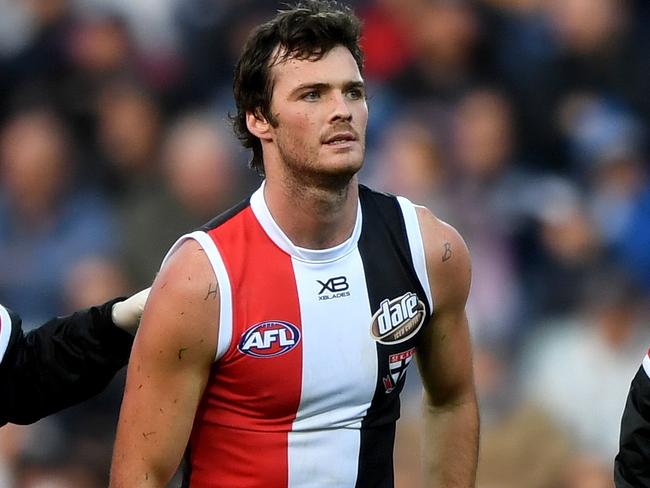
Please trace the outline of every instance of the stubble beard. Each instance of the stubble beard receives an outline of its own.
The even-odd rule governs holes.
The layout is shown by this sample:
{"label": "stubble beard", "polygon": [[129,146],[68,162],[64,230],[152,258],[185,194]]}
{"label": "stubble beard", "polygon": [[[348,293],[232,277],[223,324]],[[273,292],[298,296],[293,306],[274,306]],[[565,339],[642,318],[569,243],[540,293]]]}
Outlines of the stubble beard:
{"label": "stubble beard", "polygon": [[[311,188],[339,193],[347,189],[351,181],[361,168],[362,162],[357,165],[352,164],[338,165],[334,168],[328,168],[325,164],[318,161],[317,155],[311,154],[307,148],[303,147],[301,151],[295,151],[278,141],[278,150],[285,169],[285,181],[296,190]],[[365,151],[362,147],[362,156]]]}

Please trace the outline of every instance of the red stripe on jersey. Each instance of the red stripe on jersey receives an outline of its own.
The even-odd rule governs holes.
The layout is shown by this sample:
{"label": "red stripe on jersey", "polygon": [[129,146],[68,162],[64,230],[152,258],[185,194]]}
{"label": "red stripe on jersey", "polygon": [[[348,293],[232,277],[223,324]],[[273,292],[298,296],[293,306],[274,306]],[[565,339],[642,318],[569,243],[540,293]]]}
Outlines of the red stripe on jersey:
{"label": "red stripe on jersey", "polygon": [[277,345],[290,342],[293,330],[302,331],[297,288],[291,258],[270,240],[249,207],[208,233],[219,249],[231,282],[233,302],[233,333],[230,347],[214,367],[197,415],[190,443],[191,487],[246,487],[285,488],[288,483],[288,433],[292,427],[300,401],[302,380],[302,345],[300,341],[280,355],[257,357],[238,350],[243,335],[255,325],[269,321],[279,321],[293,325],[294,329],[285,324],[285,332],[276,332],[265,338],[263,326],[253,342],[260,346],[264,340],[274,344],[272,352],[278,352]]}

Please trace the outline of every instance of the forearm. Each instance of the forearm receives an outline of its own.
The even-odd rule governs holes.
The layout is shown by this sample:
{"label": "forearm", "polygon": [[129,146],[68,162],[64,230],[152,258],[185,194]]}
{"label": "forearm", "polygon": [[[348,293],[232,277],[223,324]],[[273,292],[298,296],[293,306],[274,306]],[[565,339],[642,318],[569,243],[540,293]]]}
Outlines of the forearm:
{"label": "forearm", "polygon": [[110,488],[165,488],[180,464],[191,433],[196,408],[200,397],[201,385],[194,381],[193,375],[185,372],[157,375],[153,368],[148,367],[136,348],[128,372],[126,387],[117,430],[110,477]]}
{"label": "forearm", "polygon": [[425,398],[424,405],[425,426],[423,443],[423,462],[425,486],[433,486],[441,488],[469,488],[475,486],[476,470],[478,455],[479,431],[479,422],[478,409],[474,393],[470,392],[453,402],[443,405],[434,405]]}
{"label": "forearm", "polygon": [[[175,470],[170,466],[160,465],[153,461],[156,457],[145,447],[139,446],[129,446],[128,443],[132,440],[118,431],[111,469],[109,488],[164,488],[173,476]],[[156,442],[152,437],[159,436],[158,432],[149,431],[133,426],[132,428],[138,431],[139,435],[145,436],[152,443]]]}

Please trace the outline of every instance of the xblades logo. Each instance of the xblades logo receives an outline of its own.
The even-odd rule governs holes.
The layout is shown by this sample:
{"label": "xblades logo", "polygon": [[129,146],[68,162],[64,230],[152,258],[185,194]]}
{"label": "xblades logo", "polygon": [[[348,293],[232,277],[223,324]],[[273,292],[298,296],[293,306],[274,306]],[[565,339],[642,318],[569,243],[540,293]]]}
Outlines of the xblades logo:
{"label": "xblades logo", "polygon": [[321,295],[326,291],[332,292],[332,293],[336,292],[347,291],[349,287],[346,276],[340,276],[332,278],[325,282],[318,280],[317,281],[322,287],[318,294]]}
{"label": "xblades logo", "polygon": [[316,280],[321,287],[321,288],[318,294],[320,301],[328,300],[336,298],[346,297],[350,295],[349,289],[349,285],[345,276],[340,276],[331,278],[325,282],[320,280]]}

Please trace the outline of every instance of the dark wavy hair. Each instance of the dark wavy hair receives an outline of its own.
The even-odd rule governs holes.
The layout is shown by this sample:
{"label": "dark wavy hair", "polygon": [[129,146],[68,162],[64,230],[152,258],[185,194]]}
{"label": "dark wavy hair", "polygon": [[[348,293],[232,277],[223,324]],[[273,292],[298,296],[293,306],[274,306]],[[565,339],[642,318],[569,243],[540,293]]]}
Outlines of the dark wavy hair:
{"label": "dark wavy hair", "polygon": [[361,23],[351,9],[329,0],[307,0],[296,4],[287,10],[280,10],[273,19],[260,25],[252,32],[247,40],[235,69],[233,89],[237,113],[230,116],[234,131],[244,147],[252,149],[253,154],[249,165],[261,175],[264,175],[261,141],[249,131],[246,124],[246,115],[249,111],[264,118],[275,127],[277,123],[270,108],[274,82],[270,74],[271,66],[289,59],[300,59],[319,60],[336,46],[343,46],[350,51],[361,72],[363,67],[363,55],[359,45],[361,27]]}

